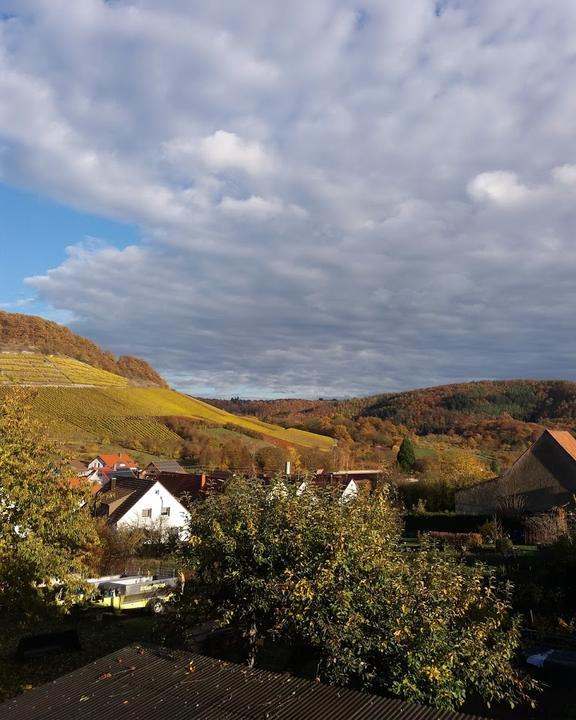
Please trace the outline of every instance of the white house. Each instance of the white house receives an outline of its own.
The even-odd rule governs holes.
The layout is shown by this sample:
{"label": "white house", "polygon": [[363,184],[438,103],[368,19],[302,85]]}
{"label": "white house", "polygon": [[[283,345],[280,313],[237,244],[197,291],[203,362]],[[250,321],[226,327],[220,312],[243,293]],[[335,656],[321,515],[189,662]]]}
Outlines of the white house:
{"label": "white house", "polygon": [[95,457],[87,466],[89,470],[96,470],[102,468],[111,468],[115,470],[128,469],[134,470],[138,469],[138,464],[130,455],[118,453],[116,454],[101,454]]}
{"label": "white house", "polygon": [[108,524],[118,527],[143,527],[149,529],[159,530],[163,534],[176,534],[181,538],[185,537],[190,514],[186,509],[160,482],[141,479],[129,479],[119,478],[116,482],[112,482],[100,495],[101,507],[104,509]]}

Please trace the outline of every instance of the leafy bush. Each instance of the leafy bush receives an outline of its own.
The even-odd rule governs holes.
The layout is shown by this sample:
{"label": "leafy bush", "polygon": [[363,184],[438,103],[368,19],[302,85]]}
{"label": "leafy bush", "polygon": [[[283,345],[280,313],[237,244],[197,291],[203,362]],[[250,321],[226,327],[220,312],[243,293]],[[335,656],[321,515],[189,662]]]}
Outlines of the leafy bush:
{"label": "leafy bush", "polygon": [[299,495],[296,488],[281,482],[268,486],[255,480],[235,479],[223,491],[192,507],[188,542],[182,552],[190,577],[180,601],[180,616],[209,619],[238,629],[247,641],[249,663],[254,662],[265,637],[302,645],[320,658],[319,676],[333,684],[383,688],[394,696],[447,708],[460,707],[471,694],[490,702],[507,701],[510,705],[527,700],[534,683],[517,672],[512,664],[520,639],[519,619],[512,617],[508,591],[483,565],[467,566],[450,551],[425,540],[420,550],[407,550],[400,540],[400,522],[386,492],[374,497],[359,496],[346,503],[337,502],[330,494],[307,490]]}
{"label": "leafy bush", "polygon": [[478,527],[478,531],[482,537],[485,543],[494,543],[503,537],[503,531],[501,525],[497,519],[493,519],[491,520],[487,520]]}
{"label": "leafy bush", "polygon": [[508,554],[512,552],[514,547],[512,540],[509,537],[505,536],[496,539],[495,544],[495,548],[496,552],[503,554]]}
{"label": "leafy bush", "polygon": [[459,533],[439,532],[433,531],[428,533],[429,537],[440,542],[457,548],[461,548],[467,550],[471,550],[479,548],[482,544],[482,535],[479,533]]}

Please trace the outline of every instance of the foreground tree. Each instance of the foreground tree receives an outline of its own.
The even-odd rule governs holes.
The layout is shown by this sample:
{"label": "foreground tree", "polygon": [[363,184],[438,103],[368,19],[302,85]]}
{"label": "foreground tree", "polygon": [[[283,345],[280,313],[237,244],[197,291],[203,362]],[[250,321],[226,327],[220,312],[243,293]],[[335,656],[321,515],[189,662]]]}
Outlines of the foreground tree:
{"label": "foreground tree", "polygon": [[479,694],[487,702],[507,700],[511,705],[526,700],[533,684],[513,668],[513,657],[519,642],[518,620],[512,616],[507,589],[499,585],[492,574],[482,566],[466,567],[450,554],[428,545],[421,551],[407,551],[401,544],[398,516],[385,492],[375,497],[357,497],[347,503],[329,493],[301,492],[280,482],[267,487],[254,480],[231,481],[224,494],[213,496],[192,508],[190,539],[183,556],[193,575],[180,602],[184,613],[196,612],[241,630],[248,643],[248,663],[253,665],[261,639],[272,637],[307,644],[319,656],[318,676],[336,684],[359,684],[370,689],[381,687],[400,697],[448,708],[460,707],[470,693]]}
{"label": "foreground tree", "polygon": [[30,412],[31,393],[24,389],[15,389],[4,396],[0,408],[0,606],[15,612],[29,614],[43,610],[54,604],[57,597],[64,605],[78,584],[79,575],[88,569],[93,548],[97,542],[94,525],[88,509],[89,490],[70,482],[67,460],[60,446],[47,439],[46,429]]}

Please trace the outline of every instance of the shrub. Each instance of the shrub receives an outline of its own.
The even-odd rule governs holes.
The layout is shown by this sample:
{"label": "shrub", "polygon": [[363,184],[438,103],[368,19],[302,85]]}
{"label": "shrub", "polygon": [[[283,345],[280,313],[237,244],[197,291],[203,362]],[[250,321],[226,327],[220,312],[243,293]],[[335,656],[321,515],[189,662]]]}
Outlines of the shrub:
{"label": "shrub", "polygon": [[478,531],[482,537],[485,543],[494,543],[503,537],[503,531],[499,522],[495,519],[491,520],[487,520],[478,527]]}
{"label": "shrub", "polygon": [[479,533],[454,533],[433,531],[429,533],[430,537],[442,543],[467,550],[478,549],[482,544],[482,535]]}
{"label": "shrub", "polygon": [[369,498],[360,495],[346,503],[335,502],[331,493],[312,490],[299,493],[295,486],[278,481],[270,485],[254,479],[235,478],[222,491],[191,507],[188,542],[183,545],[181,558],[190,577],[178,602],[179,617],[214,620],[243,634],[250,666],[257,660],[265,637],[305,649],[318,659],[318,677],[338,685],[376,689],[405,699],[451,709],[459,707],[470,697],[483,698],[487,703],[505,700],[512,706],[527,699],[535,683],[514,669],[513,660],[520,641],[520,620],[511,613],[508,589],[484,565],[463,563],[449,550],[424,539],[421,548],[408,550],[400,541],[399,517],[386,491]]}
{"label": "shrub", "polygon": [[501,537],[496,539],[495,544],[495,548],[496,552],[503,554],[508,554],[512,552],[514,547],[511,538],[504,536],[506,537]]}

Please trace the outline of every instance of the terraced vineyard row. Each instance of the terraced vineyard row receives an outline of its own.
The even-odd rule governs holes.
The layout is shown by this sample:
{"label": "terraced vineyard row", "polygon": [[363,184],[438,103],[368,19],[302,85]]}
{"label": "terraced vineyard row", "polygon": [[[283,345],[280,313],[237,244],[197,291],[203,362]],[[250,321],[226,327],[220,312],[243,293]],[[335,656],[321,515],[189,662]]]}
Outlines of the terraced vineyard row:
{"label": "terraced vineyard row", "polygon": [[75,427],[83,433],[89,421],[90,431],[94,437],[100,441],[104,439],[113,440],[122,444],[130,445],[130,441],[145,442],[143,441],[162,442],[166,441],[180,443],[181,439],[161,422],[153,418],[131,417],[99,417],[93,416],[89,418],[68,418],[67,425]]}
{"label": "terraced vineyard row", "polygon": [[55,366],[60,369],[73,384],[77,384],[101,386],[113,386],[124,387],[128,386],[128,380],[125,378],[105,370],[95,368],[91,366],[72,359],[56,357],[51,356],[50,359]]}
{"label": "terraced vineyard row", "polygon": [[68,385],[72,383],[61,370],[42,356],[29,354],[16,354],[0,353],[0,383],[5,384],[17,383],[22,384],[61,384]]}
{"label": "terraced vineyard row", "polygon": [[127,379],[106,371],[98,369],[84,363],[72,359],[28,353],[2,353],[0,355],[0,384],[46,385],[63,386],[81,385],[102,386],[113,386],[124,387],[129,385]]}
{"label": "terraced vineyard row", "polygon": [[50,420],[54,427],[59,427],[58,435],[65,435],[66,429],[75,429],[74,436],[83,437],[119,439],[123,438],[169,440],[177,438],[158,418],[174,415],[209,421],[217,425],[233,425],[241,429],[259,433],[266,437],[301,446],[329,451],[334,446],[331,438],[293,429],[286,429],[247,417],[239,417],[203,402],[171,390],[162,388],[60,387],[45,386],[35,389],[34,405],[39,415]]}
{"label": "terraced vineyard row", "polygon": [[124,439],[170,441],[178,439],[158,418],[169,416],[180,416],[207,421],[216,425],[234,425],[239,429],[258,433],[266,439],[329,451],[335,442],[330,438],[294,429],[287,429],[252,418],[238,416],[199,400],[166,388],[146,388],[129,386],[128,379],[72,359],[31,353],[0,353],[0,389],[13,385],[29,385],[36,386],[34,404],[39,415],[48,419],[58,437],[83,440],[108,438],[112,441]]}

